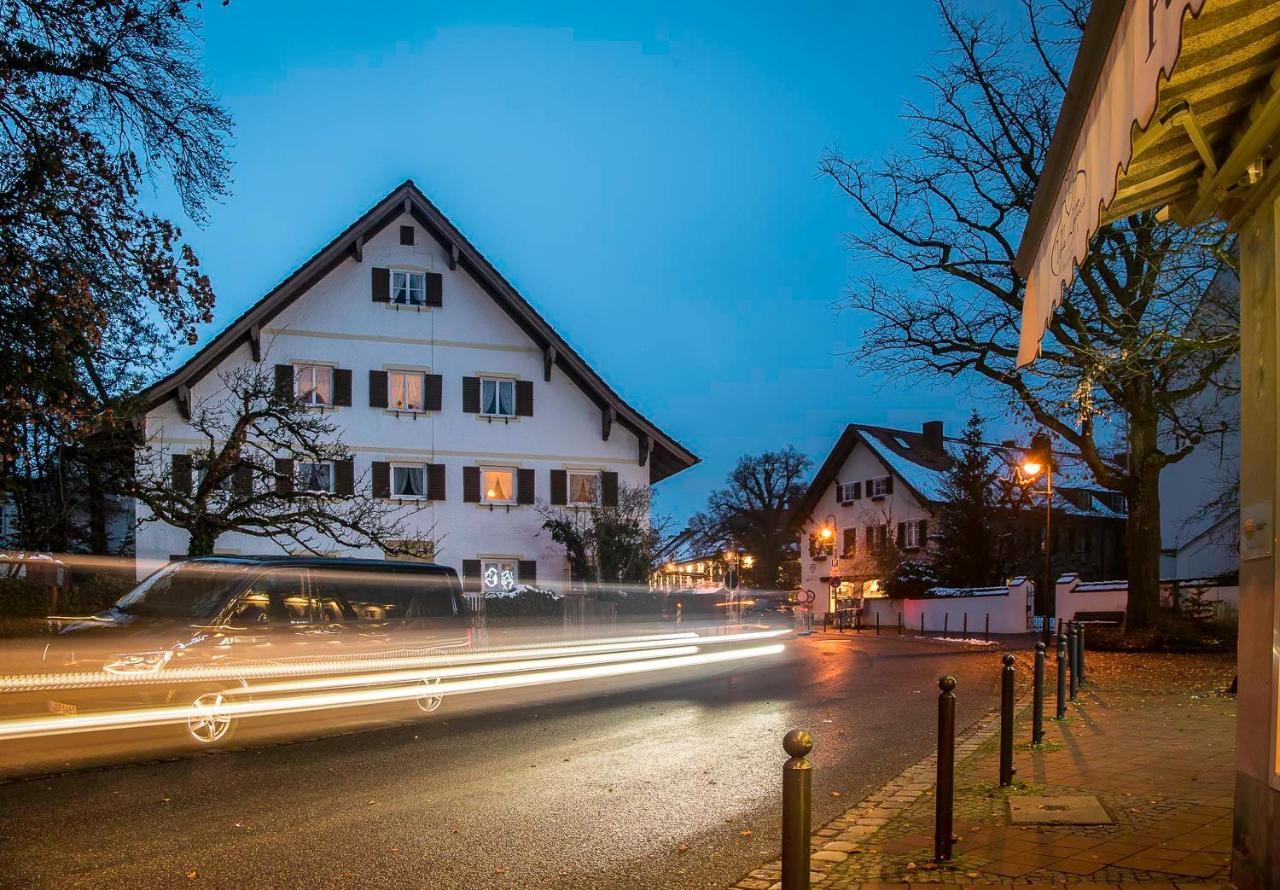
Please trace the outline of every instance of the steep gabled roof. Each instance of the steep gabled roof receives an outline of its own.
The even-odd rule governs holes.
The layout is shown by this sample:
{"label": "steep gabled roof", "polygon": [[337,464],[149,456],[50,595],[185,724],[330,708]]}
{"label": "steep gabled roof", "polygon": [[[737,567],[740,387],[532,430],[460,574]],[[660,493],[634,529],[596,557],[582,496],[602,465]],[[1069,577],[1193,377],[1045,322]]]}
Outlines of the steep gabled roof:
{"label": "steep gabled roof", "polygon": [[[895,479],[905,485],[922,504],[940,504],[946,500],[945,476],[963,450],[963,439],[942,436],[940,445],[921,432],[894,429],[864,424],[848,424],[821,466],[807,490],[794,507],[791,522],[796,528],[804,524],[825,492],[838,480],[838,474],[855,446],[861,442]],[[1054,451],[1054,509],[1056,513],[1093,518],[1124,519],[1125,513],[1103,499],[1091,480],[1090,472],[1079,455]],[[1015,446],[987,444],[992,467],[1014,467],[1025,451]]]}
{"label": "steep gabled roof", "polygon": [[651,484],[698,463],[699,458],[662,431],[620,397],[484,257],[410,179],[392,191],[180,366],[141,394],[142,403],[148,411],[170,399],[189,403],[190,388],[239,347],[248,342],[256,359],[260,357],[261,328],[340,264],[350,259],[363,261],[363,244],[405,212],[411,214],[450,256],[450,268],[463,268],[543,351],[547,380],[552,366],[558,368],[602,409],[602,437],[614,421],[640,438],[639,457],[642,465],[649,463]]}

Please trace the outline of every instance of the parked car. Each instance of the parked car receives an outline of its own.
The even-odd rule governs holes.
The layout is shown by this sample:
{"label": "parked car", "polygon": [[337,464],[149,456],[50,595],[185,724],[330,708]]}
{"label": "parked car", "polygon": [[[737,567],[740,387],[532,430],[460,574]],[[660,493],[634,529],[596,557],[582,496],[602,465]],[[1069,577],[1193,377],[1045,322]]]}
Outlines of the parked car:
{"label": "parked car", "polygon": [[[450,652],[470,646],[470,623],[458,576],[452,568],[422,563],[312,557],[234,557],[186,559],[159,569],[102,614],[66,621],[43,652],[44,672],[55,676],[45,704],[49,712],[66,715],[131,706],[187,706],[191,711],[184,727],[189,740],[201,746],[227,742],[238,721],[218,710],[225,702],[246,700],[248,683],[239,673],[253,666],[277,666],[281,676],[302,665],[310,678],[343,672],[344,662]],[[413,704],[424,713],[438,709],[443,698],[428,691],[437,681],[424,680],[424,693]],[[59,673],[89,678],[88,682],[56,683]],[[91,682],[105,675],[130,678],[127,682]]]}

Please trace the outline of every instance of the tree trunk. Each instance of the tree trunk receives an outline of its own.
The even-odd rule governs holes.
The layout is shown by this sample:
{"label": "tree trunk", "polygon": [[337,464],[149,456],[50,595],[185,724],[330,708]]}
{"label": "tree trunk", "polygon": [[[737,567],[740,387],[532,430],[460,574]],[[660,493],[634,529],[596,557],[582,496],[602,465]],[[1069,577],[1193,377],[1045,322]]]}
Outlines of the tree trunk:
{"label": "tree trunk", "polygon": [[1128,582],[1128,606],[1125,630],[1130,631],[1149,628],[1158,617],[1160,606],[1160,554],[1161,546],[1159,485],[1160,465],[1156,456],[1156,425],[1155,421],[1141,422],[1135,417],[1131,422],[1129,441],[1130,478],[1125,535]]}
{"label": "tree trunk", "polygon": [[190,537],[188,548],[188,556],[196,557],[213,555],[218,533],[211,529],[202,525],[189,529]]}

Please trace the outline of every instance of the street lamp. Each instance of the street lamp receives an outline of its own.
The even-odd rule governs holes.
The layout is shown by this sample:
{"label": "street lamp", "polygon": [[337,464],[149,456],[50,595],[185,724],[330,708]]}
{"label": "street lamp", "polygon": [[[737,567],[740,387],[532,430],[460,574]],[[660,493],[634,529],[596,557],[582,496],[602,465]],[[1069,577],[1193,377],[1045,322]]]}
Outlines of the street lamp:
{"label": "street lamp", "polygon": [[1050,628],[1051,614],[1057,610],[1051,598],[1056,592],[1052,571],[1052,533],[1051,516],[1053,492],[1051,439],[1045,431],[1034,434],[1021,466],[1023,476],[1029,484],[1042,473],[1046,479],[1046,502],[1044,548],[1044,583],[1039,601],[1043,639],[1047,647],[1051,641]]}

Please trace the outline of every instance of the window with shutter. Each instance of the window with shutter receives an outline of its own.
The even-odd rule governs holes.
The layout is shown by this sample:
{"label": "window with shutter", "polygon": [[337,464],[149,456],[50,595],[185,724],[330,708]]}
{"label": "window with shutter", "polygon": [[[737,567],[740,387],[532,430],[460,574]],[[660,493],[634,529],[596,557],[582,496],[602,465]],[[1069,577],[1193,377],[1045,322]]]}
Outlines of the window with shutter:
{"label": "window with shutter", "polygon": [[379,370],[369,370],[369,403],[372,408],[388,408],[388,393],[389,389],[387,372]]}
{"label": "window with shutter", "polygon": [[480,503],[480,468],[473,466],[463,466],[463,498],[465,503]]}
{"label": "window with shutter", "polygon": [[350,369],[334,368],[333,373],[333,405],[347,407],[352,406],[352,373]]}
{"label": "window with shutter", "polygon": [[550,471],[550,503],[553,505],[567,505],[567,471],[554,469]]}
{"label": "window with shutter", "polygon": [[515,382],[515,410],[516,416],[526,417],[533,416],[533,381],[519,380]]}
{"label": "window with shutter", "polygon": [[374,461],[371,466],[371,479],[372,497],[377,498],[391,498],[390,474],[390,462]]}
{"label": "window with shutter", "polygon": [[480,379],[476,377],[463,377],[462,382],[462,408],[465,413],[479,414],[480,410]]}
{"label": "window with shutter", "polygon": [[601,484],[601,503],[607,507],[614,507],[618,506],[618,496],[619,492],[618,477],[618,473],[606,471],[600,474]]}
{"label": "window with shutter", "polygon": [[390,270],[386,268],[372,268],[372,302],[390,303]]}
{"label": "window with shutter", "polygon": [[174,490],[179,493],[188,494],[192,491],[192,457],[188,454],[181,453],[171,455],[171,483]]}
{"label": "window with shutter", "polygon": [[294,489],[294,461],[289,458],[275,458],[275,487],[278,494],[285,495],[291,494]]}
{"label": "window with shutter", "polygon": [[400,244],[407,246],[415,244],[415,231],[413,225],[400,225]]}
{"label": "window with shutter", "polygon": [[462,564],[463,570],[463,581],[464,591],[471,593],[481,593],[481,561],[477,559],[464,559]]}
{"label": "window with shutter", "polygon": [[536,586],[537,582],[536,560],[518,560],[518,576],[520,584],[528,586]]}
{"label": "window with shutter", "polygon": [[427,483],[428,499],[435,501],[446,501],[446,479],[445,464],[428,464],[427,469]]}
{"label": "window with shutter", "polygon": [[293,397],[295,390],[293,365],[283,364],[276,364],[274,371],[275,394],[278,399],[287,400]]}
{"label": "window with shutter", "polygon": [[852,558],[856,552],[856,538],[857,540],[856,528],[845,528],[842,533],[843,538],[842,543],[842,558]]}
{"label": "window with shutter", "polygon": [[333,483],[333,492],[340,497],[349,497],[354,495],[354,465],[352,459],[336,460],[333,465],[334,476]]}
{"label": "window with shutter", "polygon": [[526,505],[533,504],[535,499],[535,474],[532,468],[520,468],[517,473],[517,503]]}
{"label": "window with shutter", "polygon": [[429,412],[438,412],[442,410],[443,392],[443,379],[441,375],[435,374],[427,374],[425,378],[425,410]]}
{"label": "window with shutter", "polygon": [[426,280],[426,305],[433,307],[441,307],[443,304],[443,275],[439,273],[427,273]]}

